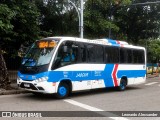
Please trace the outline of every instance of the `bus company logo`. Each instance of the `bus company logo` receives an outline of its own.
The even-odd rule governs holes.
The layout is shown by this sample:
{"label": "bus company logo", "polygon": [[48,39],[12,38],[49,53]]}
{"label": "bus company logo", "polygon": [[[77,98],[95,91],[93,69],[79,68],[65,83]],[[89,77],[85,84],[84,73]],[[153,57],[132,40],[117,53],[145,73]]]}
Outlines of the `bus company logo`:
{"label": "bus company logo", "polygon": [[11,112],[2,112],[2,117],[12,117],[12,116]]}
{"label": "bus company logo", "polygon": [[28,79],[28,76],[26,76],[26,79]]}
{"label": "bus company logo", "polygon": [[79,77],[88,77],[89,75],[89,73],[77,73],[76,78]]}

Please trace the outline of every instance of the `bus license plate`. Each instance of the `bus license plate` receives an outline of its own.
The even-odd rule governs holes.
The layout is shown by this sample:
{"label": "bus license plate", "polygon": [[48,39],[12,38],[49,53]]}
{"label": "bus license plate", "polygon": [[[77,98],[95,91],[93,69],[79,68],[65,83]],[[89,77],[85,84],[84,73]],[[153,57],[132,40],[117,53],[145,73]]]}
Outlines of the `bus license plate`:
{"label": "bus license plate", "polygon": [[24,87],[25,87],[29,88],[30,86],[30,84],[26,83],[24,83]]}

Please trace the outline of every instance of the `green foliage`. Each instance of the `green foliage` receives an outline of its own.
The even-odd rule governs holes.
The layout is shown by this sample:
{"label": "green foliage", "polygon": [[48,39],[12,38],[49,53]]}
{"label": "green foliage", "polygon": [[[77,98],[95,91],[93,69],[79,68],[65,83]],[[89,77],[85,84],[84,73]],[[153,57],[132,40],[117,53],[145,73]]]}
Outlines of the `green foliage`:
{"label": "green foliage", "polygon": [[148,61],[154,63],[152,62],[156,63],[160,62],[160,40],[158,39],[153,39],[149,41],[148,42],[147,46],[148,56]]}
{"label": "green foliage", "polygon": [[5,4],[0,4],[0,36],[2,36],[8,33],[10,33],[14,26],[11,24],[11,20],[15,15],[15,13]]}
{"label": "green foliage", "polygon": [[[118,25],[114,23],[114,18],[113,16],[121,4],[128,5],[126,4],[130,4],[131,1],[129,0],[87,0],[86,4],[85,2],[84,19],[85,33],[87,37],[96,38],[108,37],[109,30],[110,30],[114,33],[117,33],[120,29]],[[113,35],[112,37],[114,37]]]}
{"label": "green foliage", "polygon": [[26,0],[16,0],[12,7],[13,10],[15,11],[16,15],[12,22],[15,27],[14,32],[15,30],[14,37],[19,40],[20,43],[22,43],[26,41],[27,41],[31,42],[37,38],[38,38],[39,32],[39,20],[38,22],[39,13],[37,8],[34,3],[30,2]]}
{"label": "green foliage", "polygon": [[34,2],[30,2],[29,0],[14,0],[10,1],[6,0],[3,0],[0,5],[0,28],[1,40],[2,44],[1,46],[3,50],[4,50],[12,56],[13,56],[17,55],[17,51],[19,48],[21,44],[28,43],[28,44],[32,42],[39,37],[40,31],[39,26],[39,22],[38,18],[39,16],[39,12]]}
{"label": "green foliage", "polygon": [[[48,0],[48,3],[43,4],[43,0],[36,0],[36,4],[40,10],[41,15],[40,16],[40,22],[41,36],[45,37],[48,36],[68,36],[66,35],[74,36],[72,35],[78,36],[79,32],[78,34],[78,16],[76,12],[76,11],[73,6],[62,0],[55,0],[57,1],[52,0]],[[75,4],[79,3],[77,2],[79,1],[75,1]]]}
{"label": "green foliage", "polygon": [[[160,4],[150,4],[146,5],[137,5],[121,6],[117,11],[114,17],[115,17],[116,20],[115,23],[118,27],[119,25],[120,30],[118,34],[121,34],[126,35],[128,41],[134,43],[134,44],[138,44],[139,40],[144,40],[150,38],[157,38],[159,35],[159,28],[160,24],[159,20],[160,16]],[[147,1],[145,0],[136,0],[136,3],[144,3]]]}
{"label": "green foliage", "polygon": [[[29,44],[35,40],[42,37],[55,36],[79,36],[79,32],[78,27],[79,21],[77,13],[74,7],[66,2],[68,0],[48,0],[48,3],[43,0],[2,0],[0,3],[0,27],[1,43],[3,43],[2,49],[8,52],[9,48],[15,56],[18,50],[22,43]],[[147,1],[145,0],[138,0],[134,1],[128,0],[85,0],[84,9],[84,36],[87,38],[105,38],[109,37],[109,31],[111,31],[111,38],[113,39],[126,40],[134,44],[139,44],[140,41],[146,40],[150,38],[157,38],[159,34],[160,18],[160,4],[155,4],[145,5],[130,5],[136,3],[142,3]],[[78,8],[80,6],[80,0],[72,0]]]}

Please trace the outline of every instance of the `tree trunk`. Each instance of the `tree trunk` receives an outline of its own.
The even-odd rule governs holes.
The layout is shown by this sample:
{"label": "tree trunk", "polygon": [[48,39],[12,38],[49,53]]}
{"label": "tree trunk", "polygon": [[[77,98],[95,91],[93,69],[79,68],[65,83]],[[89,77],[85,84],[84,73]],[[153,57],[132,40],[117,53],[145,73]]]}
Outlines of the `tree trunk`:
{"label": "tree trunk", "polygon": [[9,79],[9,75],[7,69],[5,61],[3,57],[1,47],[0,49],[0,88],[6,89],[10,89],[10,83],[11,83]]}
{"label": "tree trunk", "polygon": [[151,75],[153,75],[154,65],[153,61],[152,63],[152,71]]}

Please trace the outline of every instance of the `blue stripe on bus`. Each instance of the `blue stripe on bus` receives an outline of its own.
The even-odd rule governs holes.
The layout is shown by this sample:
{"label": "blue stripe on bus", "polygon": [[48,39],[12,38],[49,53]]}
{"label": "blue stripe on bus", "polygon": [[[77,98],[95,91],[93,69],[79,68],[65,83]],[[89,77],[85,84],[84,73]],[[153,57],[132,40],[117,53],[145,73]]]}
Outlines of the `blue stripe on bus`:
{"label": "blue stripe on bus", "polygon": [[[34,80],[39,78],[48,76],[48,82],[56,82],[60,81],[64,79],[68,79],[74,81],[92,80],[94,80],[103,79],[106,87],[110,87],[114,86],[112,74],[112,72],[114,68],[114,64],[107,64],[104,70],[105,71],[98,71],[100,70],[94,71],[50,71],[41,73],[34,75],[30,75],[22,74],[19,72],[18,71],[18,75],[21,79],[26,80]],[[117,78],[121,78],[122,76],[126,76],[127,78],[140,77],[144,77],[146,73],[146,70],[118,70],[117,73]]]}
{"label": "blue stripe on bus", "polygon": [[140,77],[144,77],[146,73],[146,70],[119,70],[117,73],[117,77],[120,78],[123,76],[127,76],[127,78]]}
{"label": "blue stripe on bus", "polygon": [[50,72],[46,72],[40,73],[33,75],[25,74],[21,74],[18,70],[18,77],[22,78],[20,79],[31,81],[39,78],[48,76],[48,73]]}
{"label": "blue stripe on bus", "polygon": [[113,44],[117,44],[117,42],[116,41],[111,39],[107,39],[109,43]]}
{"label": "blue stripe on bus", "polygon": [[113,45],[115,46],[119,46],[120,48],[120,44],[119,43],[118,45],[116,40],[109,39],[106,39],[106,41],[107,41]]}
{"label": "blue stripe on bus", "polygon": [[114,64],[107,64],[103,73],[102,79],[104,79],[105,86],[108,87],[114,86],[112,75],[113,67],[114,69]]}

